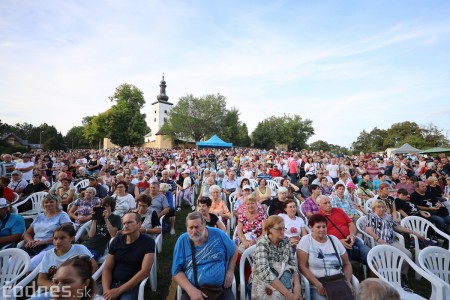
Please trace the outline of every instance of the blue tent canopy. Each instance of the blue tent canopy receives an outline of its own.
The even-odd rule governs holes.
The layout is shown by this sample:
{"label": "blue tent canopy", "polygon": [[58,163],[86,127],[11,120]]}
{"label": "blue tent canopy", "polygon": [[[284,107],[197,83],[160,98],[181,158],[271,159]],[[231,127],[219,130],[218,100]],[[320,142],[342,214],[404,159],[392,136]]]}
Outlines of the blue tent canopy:
{"label": "blue tent canopy", "polygon": [[230,148],[234,145],[231,143],[227,143],[222,140],[216,135],[213,135],[209,140],[201,142],[196,142],[197,147],[212,148]]}

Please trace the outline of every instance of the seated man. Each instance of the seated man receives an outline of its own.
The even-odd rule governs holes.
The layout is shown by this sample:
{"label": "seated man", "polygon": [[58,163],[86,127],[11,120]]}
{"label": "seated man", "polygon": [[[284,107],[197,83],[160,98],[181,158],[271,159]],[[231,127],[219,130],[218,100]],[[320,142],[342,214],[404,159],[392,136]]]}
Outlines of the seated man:
{"label": "seated man", "polygon": [[0,198],[0,249],[9,245],[14,248],[16,243],[20,242],[25,231],[25,223],[24,219],[21,215],[17,214],[11,214],[9,210],[9,204],[5,198]]}
{"label": "seated man", "polygon": [[367,255],[370,250],[370,248],[364,244],[361,240],[356,238],[357,228],[353,222],[341,208],[333,208],[330,199],[326,196],[322,195],[317,197],[316,201],[320,209],[319,214],[322,214],[327,220],[327,234],[336,236],[341,242],[346,249],[351,259],[367,265]]}
{"label": "seated man", "polygon": [[[223,293],[220,299],[234,299],[231,289],[238,252],[234,243],[224,232],[216,228],[207,227],[205,221],[200,212],[192,212],[186,218],[187,233],[182,234],[178,239],[174,248],[172,271],[173,278],[178,285],[184,290],[181,299],[203,299],[206,291],[199,288],[206,285],[224,288]],[[195,253],[191,253],[193,249]]]}
{"label": "seated man", "polygon": [[19,195],[21,200],[25,199],[25,198],[34,193],[43,191],[48,192],[48,188],[42,181],[41,183],[42,176],[39,174],[33,174],[32,179],[31,181]]}
{"label": "seated man", "polygon": [[16,170],[11,173],[11,180],[9,184],[8,183],[8,187],[18,194],[20,194],[25,188],[28,184],[28,183],[26,180],[22,179],[22,172]]}
{"label": "seated man", "polygon": [[139,286],[142,280],[149,276],[152,265],[154,260],[155,244],[154,240],[148,235],[140,233],[141,221],[140,215],[136,213],[127,213],[122,218],[122,231],[123,235],[117,237],[112,241],[102,274],[102,283],[103,295],[105,299],[134,300],[138,298]]}

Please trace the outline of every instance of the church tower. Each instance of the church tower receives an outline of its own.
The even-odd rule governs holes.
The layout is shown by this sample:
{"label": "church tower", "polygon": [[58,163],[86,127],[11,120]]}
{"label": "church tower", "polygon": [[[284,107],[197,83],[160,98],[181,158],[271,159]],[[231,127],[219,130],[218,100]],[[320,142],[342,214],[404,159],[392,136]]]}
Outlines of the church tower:
{"label": "church tower", "polygon": [[173,104],[168,102],[169,98],[166,94],[166,82],[164,79],[164,72],[160,84],[160,93],[157,97],[157,101],[151,104],[151,110],[150,117],[151,115],[150,125],[151,133],[150,137],[145,136],[145,142],[151,142],[156,140],[156,135],[163,125],[168,118],[168,114],[172,108]]}

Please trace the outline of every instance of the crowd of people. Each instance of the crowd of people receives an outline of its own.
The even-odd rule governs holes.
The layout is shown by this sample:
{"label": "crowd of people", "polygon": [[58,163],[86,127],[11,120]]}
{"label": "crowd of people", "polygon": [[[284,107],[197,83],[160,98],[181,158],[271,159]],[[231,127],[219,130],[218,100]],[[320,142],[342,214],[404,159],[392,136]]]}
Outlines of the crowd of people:
{"label": "crowd of people", "polygon": [[[400,219],[409,216],[419,216],[428,220],[444,233],[449,234],[450,164],[446,156],[427,157],[412,153],[388,156],[375,153],[346,156],[323,152],[244,149],[167,149],[124,148],[118,149],[60,152],[55,151],[30,154],[3,154],[0,158],[0,248],[20,246],[32,259],[32,268],[39,268],[38,284],[47,292],[60,283],[61,273],[80,264],[68,258],[73,255],[86,255],[91,263],[88,270],[76,272],[91,289],[97,291],[90,277],[96,269],[100,259],[106,257],[100,293],[105,299],[136,299],[140,281],[148,276],[154,257],[156,236],[160,234],[175,234],[176,213],[184,207],[192,211],[186,219],[186,232],[179,237],[174,250],[172,273],[174,280],[182,289],[184,299],[201,299],[203,293],[220,293],[224,299],[232,299],[231,287],[236,264],[247,249],[254,246],[254,264],[245,270],[252,296],[258,298],[269,291],[287,299],[301,299],[299,273],[303,274],[310,283],[312,299],[327,299],[326,279],[339,274],[348,285],[350,293],[354,295],[352,283],[352,260],[367,265],[367,254],[373,245],[359,237],[356,222],[361,217],[365,218],[365,232],[378,244],[388,244],[399,249],[410,257],[409,244],[400,244],[396,238],[395,232],[415,235],[422,241],[424,236],[400,225]],[[11,206],[37,192],[49,192],[42,200],[42,210],[29,225],[21,215],[11,211]],[[87,233],[79,244],[73,246],[75,231],[88,225]],[[403,269],[402,285],[407,289],[407,265]],[[25,203],[17,208],[20,213],[31,208]],[[433,233],[433,239],[440,240],[439,233]],[[364,204],[371,200],[369,208]]]}

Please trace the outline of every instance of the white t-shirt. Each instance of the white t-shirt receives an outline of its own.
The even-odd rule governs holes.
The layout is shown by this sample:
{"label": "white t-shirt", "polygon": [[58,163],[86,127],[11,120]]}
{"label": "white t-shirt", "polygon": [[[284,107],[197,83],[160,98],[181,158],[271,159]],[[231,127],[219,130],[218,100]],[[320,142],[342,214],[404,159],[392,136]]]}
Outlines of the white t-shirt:
{"label": "white t-shirt", "polygon": [[243,172],[243,176],[241,177],[251,179],[253,178],[253,172],[250,170],[244,170]]}
{"label": "white t-shirt", "polygon": [[71,257],[77,255],[86,255],[92,258],[93,256],[89,250],[84,245],[78,244],[73,244],[70,250],[65,254],[61,256],[57,256],[55,253],[55,249],[51,249],[46,252],[40,266],[39,273],[48,273],[50,268],[54,266],[54,267],[58,268],[60,265]]}
{"label": "white t-shirt", "polygon": [[338,258],[336,256],[335,251],[331,242],[330,237],[333,241],[339,256],[342,256],[346,251],[344,247],[340,241],[334,236],[329,235],[327,241],[325,243],[321,243],[312,238],[311,234],[307,234],[309,235],[304,236],[297,245],[297,249],[309,254],[308,261],[309,269],[315,277],[319,278],[321,277],[334,275],[338,274],[342,272],[340,266]]}
{"label": "white t-shirt", "polygon": [[326,169],[329,173],[329,175],[333,178],[338,178],[339,166],[335,164],[328,164],[326,168]]}
{"label": "white t-shirt", "polygon": [[295,220],[292,220],[287,214],[281,213],[278,215],[283,218],[285,224],[285,228],[288,228],[285,232],[285,236],[289,238],[296,236],[300,237],[301,235],[301,228],[306,226],[303,220],[299,217],[295,216]]}
{"label": "white t-shirt", "polygon": [[[31,161],[27,162],[28,163],[23,162],[16,164],[16,169],[21,168],[27,168],[31,166],[32,168],[34,165],[35,164]],[[33,172],[33,168],[26,172],[21,172],[23,173],[22,178],[24,180],[30,181],[32,178]]]}
{"label": "white t-shirt", "polygon": [[126,213],[131,210],[136,208],[136,202],[134,198],[131,194],[128,193],[124,196],[119,196],[116,194],[112,197],[115,199],[116,203],[115,209],[113,212],[113,214],[121,216],[121,217]]}

